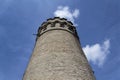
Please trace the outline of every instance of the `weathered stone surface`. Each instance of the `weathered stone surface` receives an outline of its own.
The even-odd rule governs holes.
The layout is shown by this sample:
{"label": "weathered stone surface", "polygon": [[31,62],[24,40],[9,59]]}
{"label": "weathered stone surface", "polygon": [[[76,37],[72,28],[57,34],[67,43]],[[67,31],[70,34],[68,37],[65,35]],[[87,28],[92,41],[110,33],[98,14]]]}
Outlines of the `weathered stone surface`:
{"label": "weathered stone surface", "polygon": [[[76,36],[69,32],[65,30],[59,29],[54,29],[56,30],[51,30],[44,33],[37,38],[36,44],[31,58],[24,76],[23,79],[24,80],[95,80],[95,78],[86,58],[83,52],[78,39]],[[50,27],[49,28],[50,30]]]}

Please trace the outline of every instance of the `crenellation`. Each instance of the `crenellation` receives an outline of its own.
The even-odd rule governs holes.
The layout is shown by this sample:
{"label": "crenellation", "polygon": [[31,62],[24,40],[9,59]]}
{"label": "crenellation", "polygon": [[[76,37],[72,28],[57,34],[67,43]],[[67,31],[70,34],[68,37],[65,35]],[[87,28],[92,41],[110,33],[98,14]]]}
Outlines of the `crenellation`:
{"label": "crenellation", "polygon": [[[47,19],[47,22],[43,22],[41,26],[38,31],[38,35],[39,33],[40,35],[45,32],[48,31],[57,29],[61,30],[62,29],[67,30],[67,31],[72,33],[73,34],[77,36],[77,33],[75,33],[76,31],[75,27],[73,26],[72,22],[68,21],[65,21],[68,19],[56,17],[55,18],[51,19],[53,18]],[[48,27],[48,25],[49,25],[49,26]]]}

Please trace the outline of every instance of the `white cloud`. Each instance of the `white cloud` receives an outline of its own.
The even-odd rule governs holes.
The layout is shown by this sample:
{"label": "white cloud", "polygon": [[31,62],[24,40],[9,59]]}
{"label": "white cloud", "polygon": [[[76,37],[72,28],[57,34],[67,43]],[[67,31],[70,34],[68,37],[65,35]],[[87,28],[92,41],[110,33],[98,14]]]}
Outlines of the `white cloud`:
{"label": "white cloud", "polygon": [[96,65],[98,65],[100,67],[103,65],[107,57],[107,55],[111,52],[109,51],[110,45],[110,40],[106,40],[102,43],[104,44],[99,44],[97,43],[93,45],[89,46],[91,45],[86,45],[86,47],[83,47],[83,51],[84,51],[86,56],[88,60],[89,61]]}
{"label": "white cloud", "polygon": [[76,9],[72,12],[69,8],[68,6],[62,7],[64,6],[59,6],[55,12],[54,11],[54,16],[63,18],[67,18],[69,20],[73,22],[74,25],[75,18],[77,18],[79,14],[79,10],[77,9]]}

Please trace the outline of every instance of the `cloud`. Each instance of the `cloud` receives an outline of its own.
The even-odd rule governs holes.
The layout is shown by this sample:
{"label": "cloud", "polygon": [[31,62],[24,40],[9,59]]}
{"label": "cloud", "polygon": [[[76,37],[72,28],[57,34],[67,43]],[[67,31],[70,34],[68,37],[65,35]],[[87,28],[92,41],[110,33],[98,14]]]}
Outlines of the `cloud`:
{"label": "cloud", "polygon": [[79,14],[79,9],[76,9],[72,12],[69,8],[68,6],[63,7],[65,6],[59,6],[55,12],[54,11],[54,16],[63,18],[67,18],[69,20],[73,22],[74,25],[75,23],[74,24],[75,18],[77,18]]}
{"label": "cloud", "polygon": [[106,40],[102,43],[104,44],[99,44],[97,43],[93,45],[89,46],[91,45],[86,45],[86,47],[83,47],[83,51],[84,51],[86,56],[88,60],[89,61],[96,65],[98,65],[100,67],[103,65],[107,57],[107,55],[111,52],[109,51],[110,45],[110,40]]}

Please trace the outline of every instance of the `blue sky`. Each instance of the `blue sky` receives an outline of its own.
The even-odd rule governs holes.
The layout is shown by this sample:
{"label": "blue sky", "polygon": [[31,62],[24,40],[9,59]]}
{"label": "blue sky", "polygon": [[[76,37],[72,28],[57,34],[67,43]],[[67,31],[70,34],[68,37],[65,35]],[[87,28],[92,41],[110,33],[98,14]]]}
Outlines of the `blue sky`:
{"label": "blue sky", "polygon": [[[96,77],[97,80],[120,80],[120,53],[120,4],[120,0],[67,0],[17,0],[0,0],[0,80],[22,80],[22,77],[28,63],[30,57],[35,43],[35,40],[36,36],[32,35],[37,33],[37,30],[43,21],[46,21],[47,18],[50,18],[56,16],[65,17],[69,19],[67,20],[72,20],[73,22],[76,26],[81,43],[81,45],[95,73],[94,73]],[[70,15],[66,15],[66,13],[68,14]],[[65,14],[60,14],[63,13]]]}

